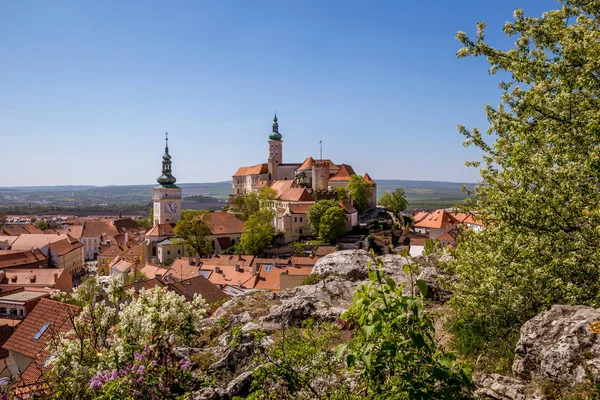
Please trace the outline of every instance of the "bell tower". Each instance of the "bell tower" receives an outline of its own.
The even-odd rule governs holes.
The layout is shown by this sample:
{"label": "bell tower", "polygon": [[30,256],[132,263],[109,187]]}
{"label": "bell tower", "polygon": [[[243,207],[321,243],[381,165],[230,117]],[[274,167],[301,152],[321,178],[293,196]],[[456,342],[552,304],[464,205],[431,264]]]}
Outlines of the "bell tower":
{"label": "bell tower", "polygon": [[162,174],[157,179],[159,185],[153,188],[152,193],[154,220],[154,227],[158,224],[174,224],[181,219],[181,209],[182,189],[175,185],[176,179],[172,174],[172,165],[171,158],[168,147],[168,132],[165,135],[165,152],[162,158]]}
{"label": "bell tower", "polygon": [[282,136],[277,129],[279,129],[277,116],[275,112],[272,128],[272,132],[269,137],[269,149],[268,166],[269,180],[278,180],[278,174],[279,166],[282,162],[282,143],[283,145]]}

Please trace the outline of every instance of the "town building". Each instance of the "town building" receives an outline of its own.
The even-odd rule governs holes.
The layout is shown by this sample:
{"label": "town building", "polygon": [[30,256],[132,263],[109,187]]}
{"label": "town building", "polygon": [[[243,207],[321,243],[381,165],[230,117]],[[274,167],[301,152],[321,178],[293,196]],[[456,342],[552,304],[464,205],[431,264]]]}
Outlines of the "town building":
{"label": "town building", "polygon": [[40,251],[48,257],[52,257],[54,261],[54,265],[58,268],[66,270],[74,277],[78,277],[83,274],[84,262],[84,245],[73,237],[66,235],[66,238],[44,246]]}

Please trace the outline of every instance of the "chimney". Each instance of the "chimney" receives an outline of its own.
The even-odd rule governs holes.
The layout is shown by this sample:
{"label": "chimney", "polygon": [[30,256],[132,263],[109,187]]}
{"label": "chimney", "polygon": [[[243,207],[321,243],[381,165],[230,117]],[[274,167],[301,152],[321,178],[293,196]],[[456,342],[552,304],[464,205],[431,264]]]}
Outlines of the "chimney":
{"label": "chimney", "polygon": [[219,266],[215,266],[215,270],[214,268],[215,273],[221,273],[221,270]]}
{"label": "chimney", "polygon": [[189,297],[193,299],[195,294],[193,286],[191,283],[192,282],[187,282],[186,285],[186,292]]}
{"label": "chimney", "polygon": [[240,269],[240,265],[241,264],[237,263],[235,265],[235,270],[236,272],[240,272],[241,268]]}
{"label": "chimney", "polygon": [[160,280],[162,279],[162,274],[160,274],[156,273],[155,275],[155,279]]}
{"label": "chimney", "polygon": [[241,281],[242,280],[238,280],[238,286],[241,287],[242,286]]}
{"label": "chimney", "polygon": [[252,268],[252,275],[255,276],[257,274],[256,265],[253,265]]}
{"label": "chimney", "polygon": [[195,265],[195,258],[193,257],[189,257],[188,260],[188,265],[193,266]]}
{"label": "chimney", "polygon": [[142,281],[136,281],[133,283],[135,292],[138,293],[142,290],[144,286],[144,282]]}
{"label": "chimney", "polygon": [[125,232],[125,246],[129,241],[129,233],[127,232]]}

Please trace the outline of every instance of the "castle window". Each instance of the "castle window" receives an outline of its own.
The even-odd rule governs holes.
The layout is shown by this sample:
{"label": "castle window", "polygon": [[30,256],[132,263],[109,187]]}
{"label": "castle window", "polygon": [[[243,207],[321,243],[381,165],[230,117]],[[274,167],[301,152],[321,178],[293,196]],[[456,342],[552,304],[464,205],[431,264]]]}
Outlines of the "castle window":
{"label": "castle window", "polygon": [[300,222],[303,222],[303,218],[301,216],[300,218]]}
{"label": "castle window", "polygon": [[294,222],[297,222],[297,217],[294,217]]}

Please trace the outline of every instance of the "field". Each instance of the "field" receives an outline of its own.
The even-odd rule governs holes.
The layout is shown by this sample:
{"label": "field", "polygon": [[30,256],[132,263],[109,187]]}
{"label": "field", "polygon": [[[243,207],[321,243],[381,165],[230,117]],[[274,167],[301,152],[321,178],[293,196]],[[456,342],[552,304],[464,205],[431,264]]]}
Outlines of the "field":
{"label": "field", "polygon": [[[130,186],[107,186],[103,187],[87,186],[22,187],[0,187],[0,209],[14,213],[27,213],[75,210],[86,211],[146,211],[150,204],[152,185],[132,185]],[[378,196],[387,191],[391,192],[400,187],[405,190],[410,209],[429,209],[450,207],[463,201],[466,195],[460,189],[462,185],[472,188],[475,184],[425,181],[387,180],[378,180]],[[216,209],[221,208],[231,191],[231,181],[208,183],[191,183],[181,184],[184,198],[184,208],[203,208]]]}

